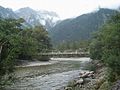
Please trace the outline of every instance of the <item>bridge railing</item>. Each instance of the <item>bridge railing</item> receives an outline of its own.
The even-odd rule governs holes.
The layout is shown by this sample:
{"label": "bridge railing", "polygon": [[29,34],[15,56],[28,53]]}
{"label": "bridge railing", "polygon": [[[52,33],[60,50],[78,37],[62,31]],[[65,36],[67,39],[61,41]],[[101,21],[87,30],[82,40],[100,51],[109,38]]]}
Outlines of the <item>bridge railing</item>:
{"label": "bridge railing", "polygon": [[37,55],[64,55],[67,54],[65,55],[70,54],[88,54],[89,56],[89,52],[50,52],[46,53],[40,53]]}

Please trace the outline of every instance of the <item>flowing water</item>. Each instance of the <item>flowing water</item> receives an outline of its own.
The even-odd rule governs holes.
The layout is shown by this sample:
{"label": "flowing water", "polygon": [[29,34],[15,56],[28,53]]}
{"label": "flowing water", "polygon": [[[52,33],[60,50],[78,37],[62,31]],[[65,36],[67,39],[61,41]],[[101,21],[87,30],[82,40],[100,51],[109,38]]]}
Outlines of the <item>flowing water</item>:
{"label": "flowing water", "polygon": [[18,81],[17,80],[15,84],[10,87],[8,87],[8,90],[61,90],[62,87],[66,86],[68,82],[79,76],[79,74],[82,70],[83,72],[83,68],[86,63],[87,62],[91,59],[87,58],[51,58],[53,59],[49,62],[44,62],[44,64],[39,63],[41,64],[36,63],[38,64],[33,63],[32,65],[32,63],[29,65],[21,67],[17,67],[15,72],[16,76],[19,80]]}

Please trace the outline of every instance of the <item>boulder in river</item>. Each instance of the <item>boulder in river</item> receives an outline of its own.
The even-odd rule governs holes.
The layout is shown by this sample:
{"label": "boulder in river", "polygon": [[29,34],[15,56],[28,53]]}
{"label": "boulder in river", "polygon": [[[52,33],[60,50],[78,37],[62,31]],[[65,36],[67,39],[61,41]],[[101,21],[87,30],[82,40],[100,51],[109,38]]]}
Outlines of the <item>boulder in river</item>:
{"label": "boulder in river", "polygon": [[81,77],[80,79],[76,81],[75,86],[78,85],[83,84],[84,81]]}
{"label": "boulder in river", "polygon": [[72,87],[65,87],[65,90],[72,90]]}
{"label": "boulder in river", "polygon": [[80,76],[80,78],[89,78],[94,76],[94,72],[92,71],[88,72],[84,72],[79,74]]}

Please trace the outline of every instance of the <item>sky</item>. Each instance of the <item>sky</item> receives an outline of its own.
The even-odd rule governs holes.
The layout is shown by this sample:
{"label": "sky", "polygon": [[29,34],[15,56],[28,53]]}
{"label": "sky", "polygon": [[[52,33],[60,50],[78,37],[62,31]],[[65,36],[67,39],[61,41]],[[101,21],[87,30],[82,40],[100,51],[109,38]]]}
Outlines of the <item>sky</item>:
{"label": "sky", "polygon": [[6,8],[12,8],[14,11],[20,8],[27,7],[29,7],[36,10],[42,10],[53,11],[57,13],[60,17],[62,19],[70,18],[78,16],[82,14],[91,12],[97,10],[99,7],[104,8],[118,9],[116,8],[120,7],[120,0],[0,0],[0,6],[2,6]]}

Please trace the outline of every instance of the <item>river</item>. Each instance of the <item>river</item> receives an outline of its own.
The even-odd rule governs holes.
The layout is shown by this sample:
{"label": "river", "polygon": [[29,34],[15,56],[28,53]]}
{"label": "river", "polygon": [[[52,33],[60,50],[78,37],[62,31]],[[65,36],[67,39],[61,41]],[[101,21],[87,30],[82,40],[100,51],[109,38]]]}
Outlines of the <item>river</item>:
{"label": "river", "polygon": [[83,67],[84,67],[87,62],[89,62],[90,59],[88,58],[50,58],[52,59],[48,62],[35,62],[37,63],[32,62],[29,64],[24,66],[18,67],[16,69],[15,74],[16,76],[19,80],[13,85],[9,87],[8,86],[8,90],[62,90],[64,86],[66,86],[68,83],[70,81],[77,77],[78,77],[80,72],[84,71]]}

